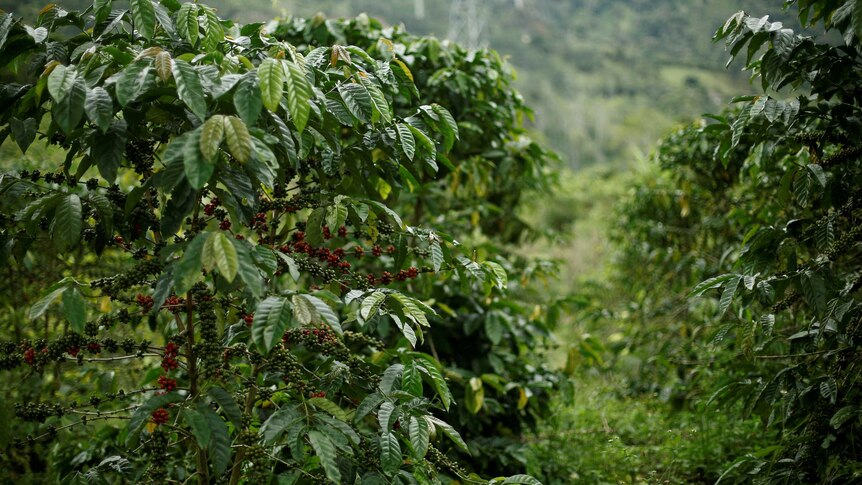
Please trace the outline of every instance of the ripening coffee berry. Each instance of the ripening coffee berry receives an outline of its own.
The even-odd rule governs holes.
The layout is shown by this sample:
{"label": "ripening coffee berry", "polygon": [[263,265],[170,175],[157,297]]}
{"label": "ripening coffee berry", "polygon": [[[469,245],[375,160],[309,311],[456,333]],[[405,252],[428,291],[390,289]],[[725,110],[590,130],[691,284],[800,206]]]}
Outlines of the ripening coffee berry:
{"label": "ripening coffee berry", "polygon": [[32,366],[34,364],[36,356],[36,352],[34,348],[31,347],[26,350],[23,355],[23,359],[27,364]]}
{"label": "ripening coffee berry", "polygon": [[152,422],[158,425],[164,424],[168,422],[170,416],[167,410],[163,408],[159,408],[152,413],[151,418]]}
{"label": "ripening coffee berry", "polygon": [[175,390],[177,385],[176,380],[163,375],[159,377],[158,382],[160,388],[168,392]]}

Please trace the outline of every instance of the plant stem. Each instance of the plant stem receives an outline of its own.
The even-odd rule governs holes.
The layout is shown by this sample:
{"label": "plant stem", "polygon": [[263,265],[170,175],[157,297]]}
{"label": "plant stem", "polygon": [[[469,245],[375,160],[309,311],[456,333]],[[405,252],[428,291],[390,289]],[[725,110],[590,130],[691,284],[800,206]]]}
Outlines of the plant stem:
{"label": "plant stem", "polygon": [[[244,404],[244,413],[249,415],[252,411],[256,399],[256,389],[255,382],[260,368],[256,365],[252,366],[251,378],[252,384],[249,388]],[[244,448],[237,451],[235,455],[229,485],[238,485],[242,470],[242,463],[245,457],[245,450]]]}
{"label": "plant stem", "polygon": [[[196,357],[194,350],[195,339],[194,330],[194,304],[191,291],[186,293],[186,307],[187,319],[185,328],[187,337],[186,342],[186,352],[188,367],[189,388],[190,396],[192,400],[198,395],[198,375]],[[198,446],[196,457],[197,472],[200,477],[199,483],[204,484],[209,484],[208,468],[205,450]]]}

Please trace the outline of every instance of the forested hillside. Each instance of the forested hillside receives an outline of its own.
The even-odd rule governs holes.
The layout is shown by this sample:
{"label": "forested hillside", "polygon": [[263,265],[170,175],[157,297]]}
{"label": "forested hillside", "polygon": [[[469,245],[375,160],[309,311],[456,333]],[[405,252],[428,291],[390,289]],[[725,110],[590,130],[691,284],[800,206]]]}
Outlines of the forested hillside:
{"label": "forested hillside", "polygon": [[[535,130],[573,167],[605,162],[625,166],[633,157],[647,153],[654,142],[677,121],[717,110],[733,96],[747,89],[747,75],[738,69],[723,70],[726,54],[705,35],[736,11],[743,8],[755,15],[781,15],[782,0],[525,0],[523,10],[516,9],[513,1],[486,0],[479,12],[484,20],[482,41],[509,58],[519,74],[516,85],[536,113]],[[404,23],[410,32],[444,37],[450,32],[450,7],[455,2],[447,0],[424,0],[424,17],[416,18],[415,0],[394,0],[383,2],[368,0],[216,0],[211,3],[223,17],[247,21],[266,21],[278,15],[349,17],[365,12],[390,24]],[[33,13],[41,6],[28,0],[0,0],[1,9]],[[84,6],[85,0],[59,1],[69,8]]]}

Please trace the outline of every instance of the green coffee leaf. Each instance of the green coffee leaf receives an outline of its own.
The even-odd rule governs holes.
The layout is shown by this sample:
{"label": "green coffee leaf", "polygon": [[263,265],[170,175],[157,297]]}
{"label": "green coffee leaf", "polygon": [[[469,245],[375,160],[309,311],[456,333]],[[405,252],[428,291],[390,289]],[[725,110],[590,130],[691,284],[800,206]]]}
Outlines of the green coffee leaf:
{"label": "green coffee leaf", "polygon": [[178,98],[201,120],[206,119],[207,108],[202,85],[197,71],[186,61],[179,59],[174,59],[172,65],[172,71],[177,87]]}
{"label": "green coffee leaf", "polygon": [[200,152],[206,160],[211,161],[215,160],[219,148],[224,138],[224,116],[217,114],[209,118],[202,126],[199,143],[200,148]]}
{"label": "green coffee leaf", "polygon": [[369,96],[369,101],[372,111],[372,123],[376,123],[380,119],[386,126],[392,122],[392,115],[390,107],[382,91],[368,77],[360,76],[360,81],[362,85],[366,90]]}
{"label": "green coffee leaf", "polygon": [[380,435],[379,445],[381,454],[380,456],[382,471],[389,473],[393,473],[399,469],[403,462],[401,452],[400,445],[395,435],[389,432],[385,432]]}
{"label": "green coffee leaf", "polygon": [[155,84],[155,80],[153,74],[152,59],[146,58],[134,62],[123,69],[119,78],[116,84],[116,97],[121,107],[125,107],[129,104],[133,102],[143,94],[151,89]]}
{"label": "green coffee leaf", "polygon": [[210,431],[210,441],[207,449],[209,457],[213,465],[213,469],[216,475],[221,475],[226,471],[231,459],[231,443],[228,429],[225,422],[211,409],[207,406],[199,405],[199,409]]}
{"label": "green coffee leaf", "polygon": [[318,320],[330,326],[339,336],[342,332],[339,318],[329,305],[321,299],[313,295],[303,294],[298,294],[294,296],[294,304],[303,304],[313,312],[312,320]]}
{"label": "green coffee leaf", "polygon": [[430,432],[430,427],[427,420],[423,417],[411,417],[409,420],[408,428],[410,440],[413,448],[413,456],[417,459],[422,459],[426,455],[429,446]]}
{"label": "green coffee leaf", "polygon": [[328,479],[336,483],[341,483],[341,473],[336,461],[337,453],[334,445],[322,432],[315,430],[311,430],[308,434],[309,441],[317,456],[319,457],[321,464]]}
{"label": "green coffee leaf", "polygon": [[289,61],[283,61],[285,68],[286,95],[288,108],[297,131],[301,133],[304,129],[308,121],[311,109],[312,88],[305,75],[302,68],[293,62]]}
{"label": "green coffee leaf", "polygon": [[84,107],[88,119],[100,129],[104,134],[110,126],[113,115],[113,103],[111,97],[105,89],[99,86],[86,91],[86,99]]}
{"label": "green coffee leaf", "polygon": [[437,428],[438,428],[460,448],[467,453],[471,455],[469,448],[460,435],[452,426],[436,417],[431,416],[427,416],[426,419]]}
{"label": "green coffee leaf", "polygon": [[217,403],[230,421],[239,429],[242,425],[242,413],[239,406],[233,396],[221,387],[212,387],[207,390],[207,394]]}
{"label": "green coffee leaf", "polygon": [[86,322],[86,312],[84,299],[77,286],[69,286],[63,291],[62,296],[63,307],[65,316],[73,331],[82,334],[84,333]]}
{"label": "green coffee leaf", "polygon": [[29,312],[29,319],[34,320],[42,316],[50,305],[54,303],[66,290],[66,286],[62,286],[59,288],[54,289],[41,298],[32,305]]}
{"label": "green coffee leaf", "polygon": [[241,163],[246,163],[250,159],[253,145],[251,136],[245,123],[239,118],[232,116],[227,116],[223,117],[224,133],[228,148],[231,154]]}
{"label": "green coffee leaf", "polygon": [[135,30],[142,36],[148,39],[152,38],[154,34],[156,22],[155,10],[151,0],[130,0],[131,7]]}
{"label": "green coffee leaf", "polygon": [[220,43],[224,41],[225,34],[224,29],[215,12],[212,8],[201,4],[200,7],[204,13],[205,20],[204,24],[205,34],[202,40],[202,47],[205,51],[210,52],[216,51]]}
{"label": "green coffee leaf", "polygon": [[277,111],[284,91],[285,75],[285,69],[281,61],[273,58],[268,58],[263,60],[258,68],[258,77],[262,101],[264,106],[269,110],[273,112]]}
{"label": "green coffee leaf", "polygon": [[416,146],[415,140],[411,130],[408,126],[402,123],[397,123],[396,127],[402,151],[409,160],[413,160],[415,154]]}
{"label": "green coffee leaf", "polygon": [[72,131],[76,128],[83,117],[86,103],[86,87],[82,78],[76,77],[65,96],[61,99],[54,102],[52,108],[52,115],[54,120],[66,135],[71,135]]}
{"label": "green coffee leaf", "polygon": [[364,123],[370,121],[372,114],[372,100],[368,90],[364,88],[361,84],[351,83],[346,83],[338,86],[338,90],[341,97],[350,112],[355,118]]}
{"label": "green coffee leaf", "polygon": [[176,25],[177,33],[190,44],[194,46],[199,38],[199,25],[197,16],[198,10],[198,5],[190,2],[183,4],[177,12],[176,17]]}
{"label": "green coffee leaf", "polygon": [[363,300],[360,307],[360,315],[365,321],[375,316],[386,298],[386,294],[379,291],[375,291]]}
{"label": "green coffee leaf", "polygon": [[207,239],[203,249],[202,256],[203,267],[208,270],[217,269],[222,277],[230,283],[236,277],[238,270],[238,258],[236,250],[229,238],[222,232],[213,232]]}
{"label": "green coffee leaf", "polygon": [[264,442],[271,444],[276,442],[282,436],[286,430],[297,423],[304,422],[307,418],[305,415],[301,414],[291,407],[283,407],[270,416],[263,424],[258,433],[263,436]]}
{"label": "green coffee leaf", "polygon": [[271,296],[259,303],[255,311],[252,326],[252,338],[261,353],[265,355],[281,340],[287,328],[293,326],[293,310],[287,298]]}
{"label": "green coffee leaf", "polygon": [[452,400],[452,396],[447,384],[442,374],[438,364],[432,357],[421,354],[417,354],[421,360],[416,364],[420,370],[424,370],[431,379],[434,388],[440,398],[445,409],[448,410]]}
{"label": "green coffee leaf", "polygon": [[204,187],[211,177],[215,169],[215,164],[212,160],[205,157],[201,152],[200,148],[203,143],[202,139],[203,133],[201,129],[195,129],[186,136],[182,152],[183,156],[184,170],[188,183],[195,189],[200,189]]}
{"label": "green coffee leaf", "polygon": [[196,236],[186,247],[185,251],[181,259],[175,264],[174,275],[174,286],[177,294],[184,294],[202,277],[201,272],[203,268],[202,259],[202,254],[204,245],[208,239],[208,233],[201,233]]}
{"label": "green coffee leaf", "polygon": [[79,196],[75,194],[67,194],[59,203],[57,207],[51,228],[52,240],[60,246],[66,248],[70,247],[80,239],[83,224],[82,217],[82,205]]}
{"label": "green coffee leaf", "polygon": [[205,417],[199,412],[189,409],[185,409],[181,412],[184,421],[189,427],[195,437],[200,449],[206,449],[210,443],[211,435],[211,431]]}
{"label": "green coffee leaf", "polygon": [[255,77],[255,72],[248,72],[238,81],[234,90],[233,102],[237,113],[248,126],[253,126],[259,117],[263,105],[261,92]]}
{"label": "green coffee leaf", "polygon": [[48,77],[47,86],[49,93],[54,101],[59,101],[65,98],[70,91],[77,77],[77,73],[75,67],[67,67],[63,65],[57,65],[51,72]]}

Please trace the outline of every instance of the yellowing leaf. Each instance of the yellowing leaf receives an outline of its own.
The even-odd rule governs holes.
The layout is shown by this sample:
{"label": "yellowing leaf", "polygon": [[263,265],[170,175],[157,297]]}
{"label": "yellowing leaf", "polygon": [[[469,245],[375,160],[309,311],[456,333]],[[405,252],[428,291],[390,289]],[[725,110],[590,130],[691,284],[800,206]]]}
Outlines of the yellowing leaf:
{"label": "yellowing leaf", "polygon": [[173,61],[169,52],[165,51],[160,51],[155,55],[154,62],[154,67],[159,78],[163,81],[169,80],[172,76]]}
{"label": "yellowing leaf", "polygon": [[519,397],[517,405],[518,409],[521,410],[525,408],[528,402],[529,397],[526,390],[522,387],[519,387]]}

